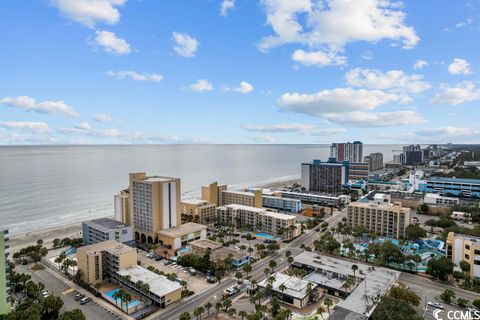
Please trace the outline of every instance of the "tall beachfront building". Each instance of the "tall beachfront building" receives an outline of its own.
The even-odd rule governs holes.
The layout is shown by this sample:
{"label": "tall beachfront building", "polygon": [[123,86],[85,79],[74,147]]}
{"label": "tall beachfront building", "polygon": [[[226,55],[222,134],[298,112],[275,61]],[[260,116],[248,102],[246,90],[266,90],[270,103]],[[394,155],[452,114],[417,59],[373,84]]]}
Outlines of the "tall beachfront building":
{"label": "tall beachfront building", "polygon": [[403,238],[405,235],[405,230],[411,223],[411,209],[402,207],[401,202],[396,202],[392,204],[386,199],[383,203],[377,203],[353,202],[348,205],[347,224],[354,229],[355,228],[360,226],[373,231],[378,235],[395,238]]}
{"label": "tall beachfront building", "polygon": [[10,269],[8,257],[9,253],[8,238],[8,230],[0,230],[0,315],[9,313],[11,308],[10,303],[10,277],[9,273]]}
{"label": "tall beachfront building", "polygon": [[348,182],[348,163],[324,162],[315,159],[312,163],[301,163],[301,185],[309,191],[333,194],[341,191],[343,185]]}
{"label": "tall beachfront building", "polygon": [[480,277],[480,237],[476,237],[462,234],[457,234],[453,232],[449,232],[447,237],[446,244],[446,256],[450,259],[458,266],[460,265],[460,261],[466,261],[470,266],[469,272],[471,277]]}
{"label": "tall beachfront building", "polygon": [[145,243],[158,243],[158,237],[157,232],[166,229],[175,227],[181,224],[181,208],[180,201],[181,193],[180,188],[181,184],[179,178],[156,176],[147,176],[146,173],[129,173],[129,188],[120,192],[115,197],[115,215],[118,220],[128,224],[132,224],[135,229],[135,239]]}
{"label": "tall beachfront building", "polygon": [[374,171],[382,169],[384,167],[383,160],[383,154],[381,153],[371,153],[371,154],[365,157],[364,160],[365,163],[368,163],[369,167],[369,171]]}
{"label": "tall beachfront building", "polygon": [[352,162],[359,163],[363,161],[363,143],[359,141],[355,141],[352,143],[348,142],[344,143],[333,143],[330,147],[330,158],[336,158],[337,162],[347,161]]}

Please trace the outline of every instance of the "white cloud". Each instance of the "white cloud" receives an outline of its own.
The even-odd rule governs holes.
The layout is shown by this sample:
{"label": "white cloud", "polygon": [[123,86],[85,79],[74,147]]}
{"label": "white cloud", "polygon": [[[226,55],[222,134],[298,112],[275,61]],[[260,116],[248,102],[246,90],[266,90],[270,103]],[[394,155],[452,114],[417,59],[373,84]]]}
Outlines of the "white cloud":
{"label": "white cloud", "polygon": [[382,73],[380,70],[355,68],[349,71],[345,76],[346,82],[350,85],[369,89],[390,90],[395,92],[414,93],[422,92],[432,87],[428,82],[421,81],[424,76],[416,74],[409,75],[400,70],[393,70]]}
{"label": "white cloud", "polygon": [[208,91],[212,91],[214,89],[212,84],[205,79],[198,79],[196,82],[190,85],[189,84],[189,88],[193,91],[200,92]]}
{"label": "white cloud", "polygon": [[72,107],[68,105],[63,101],[50,101],[36,102],[35,99],[28,96],[19,96],[14,98],[10,97],[6,97],[0,100],[0,103],[13,107],[25,110],[48,114],[63,114],[72,117],[76,117],[80,114],[75,111]]}
{"label": "white cloud", "polygon": [[153,73],[139,73],[135,71],[128,70],[116,71],[111,71],[111,70],[107,72],[108,77],[109,76],[114,77],[118,79],[124,79],[129,78],[134,81],[149,81],[158,82],[162,80],[163,76],[159,74]]}
{"label": "white cloud", "polygon": [[435,95],[435,97],[430,101],[435,104],[448,104],[453,106],[461,104],[468,102],[476,101],[480,100],[480,89],[475,88],[474,82],[469,81],[465,81],[454,86],[443,85],[440,92]]}
{"label": "white cloud", "polygon": [[326,66],[345,65],[347,58],[344,56],[337,55],[337,53],[333,52],[313,51],[307,52],[298,48],[291,56],[292,60],[307,66],[317,66],[321,67]]}
{"label": "white cloud", "polygon": [[77,129],[84,130],[91,130],[92,128],[92,126],[87,122],[83,122],[79,123],[76,127]]}
{"label": "white cloud", "polygon": [[121,17],[117,7],[121,6],[126,3],[126,0],[50,0],[51,4],[59,9],[60,13],[70,19],[71,19],[88,27],[94,27],[96,23],[100,22],[112,25],[117,23]]}
{"label": "white cloud", "polygon": [[425,120],[414,110],[406,110],[387,112],[379,112],[373,111],[378,107],[390,103],[398,103],[403,104],[411,102],[411,98],[402,94],[390,93],[379,90],[375,90],[355,89],[347,87],[348,88],[338,88],[330,90],[323,90],[313,94],[286,93],[282,95],[278,102],[279,107],[284,110],[323,118],[331,122],[359,126],[380,126],[403,125],[420,123]]}
{"label": "white cloud", "polygon": [[444,143],[446,141],[453,141],[457,143],[462,142],[472,142],[476,143],[480,137],[480,130],[475,128],[467,127],[469,128],[464,127],[446,126],[448,127],[430,128],[414,131],[412,141],[440,142]]}
{"label": "white cloud", "polygon": [[220,15],[223,16],[227,16],[229,11],[233,9],[235,6],[235,0],[223,0],[220,7]]}
{"label": "white cloud", "polygon": [[235,92],[243,94],[246,94],[252,92],[254,89],[254,87],[249,83],[245,81],[241,81],[238,87],[233,87],[233,88],[226,86],[222,87],[225,92]]}
{"label": "white cloud", "polygon": [[116,37],[115,33],[107,31],[103,31],[97,30],[96,33],[94,44],[101,47],[105,52],[116,55],[124,55],[128,54],[132,52],[131,46],[124,39]]}
{"label": "white cloud", "polygon": [[0,122],[0,127],[8,129],[13,129],[24,130],[32,132],[38,134],[44,134],[50,132],[50,128],[49,127],[46,123],[42,122]]}
{"label": "white cloud", "polygon": [[362,59],[367,60],[372,60],[373,58],[373,53],[370,51],[365,51],[362,55]]}
{"label": "white cloud", "polygon": [[455,58],[452,63],[448,66],[448,72],[451,74],[458,74],[467,75],[472,73],[470,65],[465,59]]}
{"label": "white cloud", "polygon": [[428,62],[424,60],[418,59],[420,60],[416,60],[413,66],[414,69],[421,69],[427,66],[428,66]]}
{"label": "white cloud", "polygon": [[319,128],[314,125],[308,124],[284,123],[286,124],[262,125],[245,125],[243,128],[250,131],[272,133],[279,133],[292,132],[299,133],[305,135],[315,135],[320,136],[327,135],[325,136],[340,134],[346,132],[346,128]]}
{"label": "white cloud", "polygon": [[296,43],[325,51],[326,53],[342,51],[348,43],[360,41],[375,43],[384,39],[389,39],[403,44],[403,48],[409,49],[415,47],[419,40],[413,27],[404,24],[405,14],[398,2],[387,0],[328,0],[315,2],[311,0],[261,0],[267,15],[267,22],[272,28],[275,34],[263,38],[258,46],[262,52],[284,44]]}
{"label": "white cloud", "polygon": [[198,49],[199,43],[196,39],[185,33],[183,33],[173,32],[173,39],[175,43],[173,48],[175,52],[181,56],[191,58],[189,57],[194,57]]}
{"label": "white cloud", "polygon": [[113,117],[107,114],[102,113],[98,113],[94,115],[94,119],[95,121],[104,123],[108,122],[112,122],[114,121]]}
{"label": "white cloud", "polygon": [[268,135],[258,135],[260,136],[256,136],[249,138],[255,142],[262,143],[272,143],[276,141],[275,138],[272,137]]}

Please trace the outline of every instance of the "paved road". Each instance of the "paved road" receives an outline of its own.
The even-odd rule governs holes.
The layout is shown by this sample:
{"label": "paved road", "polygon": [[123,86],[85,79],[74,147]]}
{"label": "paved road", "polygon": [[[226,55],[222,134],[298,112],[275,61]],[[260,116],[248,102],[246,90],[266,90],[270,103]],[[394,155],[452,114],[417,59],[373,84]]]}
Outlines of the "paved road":
{"label": "paved road", "polygon": [[25,266],[19,265],[15,267],[18,272],[27,273],[31,275],[34,282],[42,282],[45,286],[46,290],[61,298],[64,302],[62,309],[62,311],[72,310],[77,308],[80,309],[88,320],[93,319],[107,319],[105,320],[123,319],[123,318],[113,313],[109,310],[96,303],[95,299],[85,305],[81,305],[79,302],[74,300],[74,296],[77,292],[76,290],[51,274],[49,270],[41,270],[33,272],[24,267],[31,267],[31,265]]}
{"label": "paved road", "polygon": [[480,294],[453,287],[443,284],[435,282],[427,278],[406,273],[401,273],[399,281],[409,287],[409,288],[420,296],[421,302],[419,306],[415,308],[418,314],[423,314],[425,311],[424,319],[435,319],[433,316],[433,308],[428,306],[426,311],[425,309],[427,301],[435,301],[441,303],[445,308],[445,314],[451,310],[465,310],[454,306],[446,304],[439,299],[439,297],[444,290],[448,288],[454,291],[456,296],[454,301],[459,298],[465,299],[471,302],[476,299],[480,299]]}
{"label": "paved road", "polygon": [[[225,289],[235,284],[237,280],[233,278],[223,279],[217,286],[206,291],[183,300],[179,301],[165,309],[146,319],[177,320],[182,312],[192,312],[197,307],[209,301],[215,303],[222,294]],[[259,281],[265,277],[264,269],[267,268],[270,260],[275,260],[277,264],[276,270],[280,270],[287,267],[288,263],[285,257],[285,251],[291,250],[293,256],[297,255],[301,253],[300,245],[304,244],[308,246],[312,245],[314,241],[320,237],[321,233],[313,229],[307,231],[305,234],[295,239],[273,255],[263,259],[255,263],[250,274],[252,279]],[[329,228],[335,227],[338,223],[345,215],[345,210],[324,220],[329,223]]]}

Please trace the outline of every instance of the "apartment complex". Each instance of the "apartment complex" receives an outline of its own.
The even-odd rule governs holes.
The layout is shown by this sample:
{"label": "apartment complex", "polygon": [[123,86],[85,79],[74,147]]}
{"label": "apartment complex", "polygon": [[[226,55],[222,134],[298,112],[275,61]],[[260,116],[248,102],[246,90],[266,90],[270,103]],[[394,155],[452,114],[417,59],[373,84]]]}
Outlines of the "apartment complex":
{"label": "apartment complex", "polygon": [[388,202],[378,203],[353,202],[349,204],[347,220],[348,225],[353,228],[360,226],[365,227],[366,229],[374,231],[377,235],[395,238],[403,238],[405,234],[405,230],[411,223],[411,209],[402,207],[401,202],[395,202],[392,204]]}
{"label": "apartment complex", "polygon": [[238,204],[260,208],[262,207],[262,193],[261,189],[255,189],[251,191],[241,191],[227,190],[227,185],[220,185],[216,182],[212,182],[209,186],[202,186],[202,199],[212,204],[216,204],[217,206],[221,206],[231,204]]}
{"label": "apartment complex", "polygon": [[295,192],[281,191],[280,194],[282,198],[294,199],[298,199],[303,203],[307,203],[317,205],[338,207],[346,205],[350,202],[351,197],[347,195],[333,196],[317,194],[301,193]]}
{"label": "apartment complex", "polygon": [[267,211],[267,209],[234,204],[223,206],[217,208],[217,218],[223,223],[232,225],[237,229],[256,229],[269,234],[282,236],[286,239],[290,239],[299,235],[301,231],[300,225],[296,221],[296,216],[279,213]]}
{"label": "apartment complex", "polygon": [[174,227],[181,224],[180,187],[180,179],[176,178],[156,176],[148,176],[144,173],[129,173],[129,188],[116,195],[114,200],[115,208],[115,216],[125,223],[134,225],[135,231],[135,239],[144,243],[158,243],[157,232],[161,230]]}
{"label": "apartment complex", "polygon": [[359,180],[361,179],[368,180],[369,172],[369,164],[365,162],[348,162],[350,163],[346,164],[348,167],[348,180]]}
{"label": "apartment complex", "polygon": [[10,269],[8,257],[9,255],[8,234],[8,230],[0,230],[0,315],[9,313],[11,309],[10,300],[10,295],[11,291],[10,284]]}
{"label": "apartment complex", "polygon": [[158,243],[162,246],[157,250],[162,251],[158,254],[171,256],[175,255],[178,250],[185,246],[189,243],[193,241],[202,239],[206,239],[207,233],[207,226],[200,224],[190,222],[188,223],[182,224],[176,227],[163,230],[158,232]]}
{"label": "apartment complex", "polygon": [[198,199],[189,199],[181,201],[181,211],[182,223],[191,222],[206,224],[212,223],[215,221],[216,213],[216,205],[212,204],[207,201]]}
{"label": "apartment complex", "polygon": [[118,242],[124,243],[131,246],[134,242],[133,227],[116,220],[105,218],[101,218],[83,222],[82,225],[83,242],[85,245],[89,245],[110,240],[114,240]]}
{"label": "apartment complex", "polygon": [[330,147],[330,158],[336,158],[340,162],[345,161],[354,162],[358,163],[363,161],[363,143],[359,141],[355,141],[352,143],[349,142],[345,143],[333,143]]}
{"label": "apartment complex", "polygon": [[221,206],[222,204],[222,192],[227,190],[227,185],[219,185],[218,182],[213,182],[206,186],[202,186],[201,191],[202,196],[202,200],[204,200],[208,202],[217,206]]}
{"label": "apartment complex", "polygon": [[480,277],[480,237],[476,237],[460,234],[456,234],[453,232],[449,232],[447,237],[446,246],[446,254],[447,258],[451,259],[458,267],[461,260],[469,263],[470,267],[470,277]]}
{"label": "apartment complex", "polygon": [[[165,276],[158,275],[142,267],[137,265],[137,253],[136,249],[115,241],[104,242],[78,248],[77,253],[77,266],[81,273],[82,280],[89,285],[111,281],[115,282],[143,297],[150,300],[153,304],[162,308],[172,303],[181,299],[181,285],[177,282],[168,280]],[[139,290],[135,284],[139,281],[149,284],[149,292]]]}
{"label": "apartment complex", "polygon": [[381,153],[371,153],[371,154],[365,157],[364,160],[365,163],[368,163],[369,169],[369,171],[374,171],[382,169],[384,167],[383,160],[383,154]]}
{"label": "apartment complex", "polygon": [[348,181],[348,169],[347,162],[341,163],[337,163],[332,159],[328,162],[323,162],[319,160],[315,160],[311,163],[301,163],[301,185],[309,191],[333,194],[341,191],[343,185],[345,185]]}

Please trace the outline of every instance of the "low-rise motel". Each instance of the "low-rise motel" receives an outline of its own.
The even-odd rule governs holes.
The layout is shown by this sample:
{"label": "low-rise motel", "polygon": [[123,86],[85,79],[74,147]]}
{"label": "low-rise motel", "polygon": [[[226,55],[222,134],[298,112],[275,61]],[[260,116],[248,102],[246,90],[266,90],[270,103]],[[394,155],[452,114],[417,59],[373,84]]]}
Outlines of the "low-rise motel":
{"label": "low-rise motel", "polygon": [[[137,250],[124,244],[114,241],[107,241],[78,248],[77,253],[77,264],[78,268],[81,272],[81,277],[84,282],[90,285],[102,284],[112,282],[117,284],[151,301],[153,305],[163,308],[176,301],[181,300],[181,285],[177,282],[168,280],[165,276],[159,275],[137,265]],[[148,291],[141,290],[135,285],[139,280],[150,285]]]}

